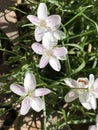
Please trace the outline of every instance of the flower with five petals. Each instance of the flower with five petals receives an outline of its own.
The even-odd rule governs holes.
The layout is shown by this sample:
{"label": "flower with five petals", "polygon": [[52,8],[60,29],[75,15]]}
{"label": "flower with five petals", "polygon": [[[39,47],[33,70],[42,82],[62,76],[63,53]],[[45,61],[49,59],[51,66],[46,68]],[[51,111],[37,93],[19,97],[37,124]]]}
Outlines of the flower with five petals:
{"label": "flower with five petals", "polygon": [[46,33],[50,32],[53,36],[54,38],[58,40],[66,38],[65,37],[65,33],[57,29],[60,27],[61,21],[61,17],[58,15],[54,15],[48,16],[47,11],[47,7],[45,3],[40,3],[37,11],[37,16],[32,15],[28,15],[27,17],[30,22],[34,25],[36,26],[35,33],[35,38],[37,42],[40,42],[43,38],[43,37],[45,34]]}
{"label": "flower with five petals", "polygon": [[24,79],[24,87],[20,85],[16,84],[11,84],[10,89],[16,94],[23,97],[24,98],[21,105],[20,114],[23,115],[27,114],[30,108],[34,109],[37,113],[38,112],[40,111],[44,108],[45,102],[39,97],[42,96],[46,95],[51,92],[50,91],[50,90],[46,88],[37,88],[36,90],[36,81],[35,77],[31,72],[27,72]]}
{"label": "flower with five petals", "polygon": [[41,59],[40,60],[39,67],[42,68],[43,68],[49,63],[52,68],[56,71],[60,71],[61,67],[59,60],[65,60],[66,58],[67,53],[67,49],[64,47],[56,47],[56,44],[58,43],[52,43],[51,40],[48,39],[48,36],[44,41],[43,39],[43,44],[38,43],[34,43],[32,44],[32,48],[34,52],[40,55],[42,55]]}

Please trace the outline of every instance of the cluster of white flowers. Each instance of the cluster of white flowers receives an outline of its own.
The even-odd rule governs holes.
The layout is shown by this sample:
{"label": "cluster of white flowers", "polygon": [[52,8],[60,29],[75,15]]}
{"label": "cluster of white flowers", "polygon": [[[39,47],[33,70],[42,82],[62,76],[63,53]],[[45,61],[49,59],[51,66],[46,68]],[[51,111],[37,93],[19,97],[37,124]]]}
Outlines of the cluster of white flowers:
{"label": "cluster of white flowers", "polygon": [[[42,68],[43,68],[49,63],[52,68],[56,71],[60,71],[61,70],[61,66],[59,60],[66,60],[66,56],[68,52],[66,48],[64,47],[58,47],[58,40],[64,39],[66,37],[65,33],[59,30],[59,29],[61,22],[61,17],[58,15],[54,15],[48,16],[47,9],[47,7],[45,3],[40,3],[40,4],[37,11],[37,16],[32,15],[28,15],[27,17],[34,26],[35,24],[36,28],[34,34],[36,42],[32,44],[32,48],[35,53],[41,55],[42,55],[39,63],[39,67]],[[98,77],[95,81],[93,73],[92,75],[91,73],[89,76],[89,80],[88,78],[79,78],[76,80],[69,78],[67,78],[64,80],[66,84],[67,85],[71,88],[70,92],[67,94],[66,95],[64,98],[66,102],[71,102],[76,99],[79,98],[80,103],[88,110],[93,109],[95,110],[97,106],[96,99],[97,97],[98,99]],[[27,72],[25,76],[24,83],[24,87],[21,86],[17,84],[12,84],[10,87],[11,90],[18,95],[23,97],[23,99],[21,107],[20,114],[25,115],[29,111],[30,107],[34,109],[34,110],[38,112],[42,110],[44,108],[45,102],[39,97],[42,96],[43,96],[51,92],[49,89],[45,88],[40,88],[36,89],[36,82],[35,77],[31,72]],[[42,40],[42,44],[37,42],[41,42]],[[96,130],[95,126],[94,126],[94,130],[95,130]],[[89,128],[89,130],[93,130],[93,129]]]}
{"label": "cluster of white flowers", "polygon": [[[61,67],[59,60],[64,60],[66,59],[67,49],[64,47],[57,47],[58,40],[66,38],[65,37],[65,33],[59,30],[59,27],[61,23],[61,17],[58,15],[56,15],[48,16],[47,11],[47,7],[45,3],[40,3],[40,4],[37,11],[37,16],[32,15],[28,15],[27,17],[30,21],[33,24],[37,26],[35,30],[35,40],[38,41],[32,44],[32,48],[35,53],[42,55],[39,65],[40,68],[43,68],[49,63],[52,68],[56,71],[60,71]],[[34,109],[34,110],[38,112],[45,108],[45,102],[39,97],[42,96],[43,96],[51,92],[50,91],[50,90],[46,88],[41,88],[35,89],[36,87],[36,82],[35,77],[31,72],[27,72],[25,76],[24,83],[24,87],[21,86],[17,84],[11,84],[10,89],[16,94],[23,97],[23,99],[21,107],[20,114],[25,115],[29,111],[30,107]],[[36,43],[39,42],[42,41],[42,44],[38,43]]]}
{"label": "cluster of white flowers", "polygon": [[[66,37],[65,33],[59,30],[59,29],[61,22],[61,17],[58,15],[54,15],[48,16],[47,9],[47,7],[45,3],[40,3],[40,4],[37,11],[37,16],[32,15],[28,15],[27,17],[30,21],[32,24],[36,26],[35,33],[34,32],[35,40],[38,41],[34,43],[33,42],[32,48],[34,52],[40,55],[42,55],[41,59],[40,60],[39,67],[42,68],[43,68],[49,63],[52,68],[56,71],[60,71],[61,67],[59,60],[66,60],[67,49],[64,47],[57,47],[58,40],[63,39]],[[38,43],[36,43],[39,42],[42,41],[42,44]]]}

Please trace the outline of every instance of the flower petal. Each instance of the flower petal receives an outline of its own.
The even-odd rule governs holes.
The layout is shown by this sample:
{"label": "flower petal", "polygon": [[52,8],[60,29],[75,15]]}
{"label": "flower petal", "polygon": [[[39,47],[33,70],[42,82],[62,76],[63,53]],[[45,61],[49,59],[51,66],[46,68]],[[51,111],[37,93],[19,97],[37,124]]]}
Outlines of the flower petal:
{"label": "flower petal", "polygon": [[31,72],[27,72],[25,75],[24,82],[24,86],[27,92],[29,90],[34,90],[36,87],[36,81],[35,77]]}
{"label": "flower petal", "polygon": [[91,74],[89,76],[89,88],[91,88],[94,83],[94,76],[95,75]]}
{"label": "flower petal", "polygon": [[44,53],[44,49],[42,45],[43,44],[37,43],[33,43],[32,46],[31,46],[34,52],[41,55]]}
{"label": "flower petal", "polygon": [[48,16],[46,19],[46,22],[47,26],[51,28],[53,31],[55,26],[56,28],[54,29],[56,29],[60,26],[61,22],[61,17],[58,15],[50,15],[52,16]]}
{"label": "flower petal", "polygon": [[64,80],[67,85],[72,88],[79,88],[79,86],[76,80],[74,80],[70,78],[65,78]]}
{"label": "flower petal", "polygon": [[37,98],[32,98],[31,101],[31,107],[37,112],[39,112],[44,108],[45,104],[43,100],[39,97],[35,97]]}
{"label": "flower petal", "polygon": [[74,90],[72,90],[66,94],[64,98],[65,101],[67,102],[71,102],[78,98],[78,93]]}
{"label": "flower petal", "polygon": [[87,92],[85,92],[79,95],[80,102],[85,103],[85,102],[89,102],[91,94]]}
{"label": "flower petal", "polygon": [[52,68],[56,71],[60,71],[61,67],[59,60],[56,58],[52,57],[49,59],[49,63]]}
{"label": "flower petal", "polygon": [[40,20],[45,20],[47,16],[47,7],[45,3],[40,3],[37,11],[37,15]]}
{"label": "flower petal", "polygon": [[91,96],[87,93],[86,93],[79,95],[79,99],[81,103],[83,106],[84,107],[88,110],[90,110],[92,108],[90,102],[89,103],[90,97]]}
{"label": "flower petal", "polygon": [[62,60],[66,59],[67,49],[64,47],[59,47],[61,48],[55,47],[57,48],[53,49],[53,55],[57,57],[58,59]]}
{"label": "flower petal", "polygon": [[10,88],[11,90],[12,91],[16,94],[20,96],[23,96],[25,93],[25,88],[17,84],[11,84]]}
{"label": "flower petal", "polygon": [[27,114],[30,108],[30,100],[27,96],[22,102],[20,112],[21,115],[23,115]]}
{"label": "flower petal", "polygon": [[98,91],[98,78],[97,78],[94,83],[94,89],[97,89]]}
{"label": "flower petal", "polygon": [[52,48],[57,45],[57,39],[54,37],[52,32],[48,32],[44,34],[42,43],[44,47],[48,49],[51,48]]}
{"label": "flower petal", "polygon": [[53,32],[54,35],[56,39],[61,40],[61,39],[65,39],[66,37],[65,33],[59,30],[57,30]]}
{"label": "flower petal", "polygon": [[35,37],[35,39],[38,43],[39,42],[42,40],[45,30],[45,29],[38,27],[37,26],[34,33]]}
{"label": "flower petal", "polygon": [[91,106],[89,102],[86,102],[82,103],[81,101],[82,106],[88,110],[92,109],[91,108]]}
{"label": "flower petal", "polygon": [[49,94],[51,91],[49,89],[45,88],[39,88],[35,90],[34,95],[37,96],[43,96]]}
{"label": "flower petal", "polygon": [[48,63],[49,61],[48,57],[47,57],[43,55],[40,60],[39,66],[40,68],[44,68]]}
{"label": "flower petal", "polygon": [[93,93],[96,98],[98,98],[98,77],[95,81],[93,87],[94,85]]}
{"label": "flower petal", "polygon": [[33,24],[37,26],[39,26],[40,21],[39,20],[36,16],[32,15],[28,15],[27,17],[29,21]]}
{"label": "flower petal", "polygon": [[92,95],[90,99],[91,108],[95,110],[97,106],[96,99],[93,95]]}
{"label": "flower petal", "polygon": [[97,129],[96,125],[93,125],[89,126],[88,130],[97,130]]}

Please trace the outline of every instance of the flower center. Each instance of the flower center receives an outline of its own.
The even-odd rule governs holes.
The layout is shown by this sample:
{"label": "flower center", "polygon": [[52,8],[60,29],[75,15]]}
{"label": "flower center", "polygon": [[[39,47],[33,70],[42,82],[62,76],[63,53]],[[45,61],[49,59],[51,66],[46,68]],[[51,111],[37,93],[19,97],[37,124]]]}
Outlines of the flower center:
{"label": "flower center", "polygon": [[46,27],[46,24],[44,20],[41,20],[40,23],[40,27]]}
{"label": "flower center", "polygon": [[30,98],[31,97],[34,96],[33,92],[35,91],[29,90],[27,94]]}
{"label": "flower center", "polygon": [[52,50],[46,50],[45,55],[48,55],[46,56],[51,57],[53,54]]}

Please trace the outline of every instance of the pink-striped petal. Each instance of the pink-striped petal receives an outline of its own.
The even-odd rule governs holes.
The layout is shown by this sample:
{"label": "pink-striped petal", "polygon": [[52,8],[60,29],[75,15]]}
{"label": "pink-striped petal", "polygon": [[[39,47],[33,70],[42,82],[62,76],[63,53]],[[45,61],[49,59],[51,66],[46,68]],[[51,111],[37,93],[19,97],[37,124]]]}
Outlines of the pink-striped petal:
{"label": "pink-striped petal", "polygon": [[52,57],[49,59],[49,63],[52,68],[56,71],[60,71],[61,67],[59,60],[56,58]]}
{"label": "pink-striped petal", "polygon": [[59,30],[57,30],[53,32],[54,35],[56,39],[61,40],[66,38],[66,37],[65,33]]}
{"label": "pink-striped petal", "polygon": [[34,33],[35,39],[38,43],[39,42],[42,40],[45,30],[45,29],[38,27],[34,30],[36,31]]}
{"label": "pink-striped petal", "polygon": [[25,88],[24,87],[17,84],[11,84],[10,88],[11,90],[12,91],[16,94],[20,96],[21,96],[25,95],[26,91],[25,93]]}
{"label": "pink-striped petal", "polygon": [[37,26],[39,26],[40,21],[39,20],[36,16],[32,15],[28,15],[27,17],[29,21],[33,24]]}
{"label": "pink-striped petal", "polygon": [[47,57],[43,55],[40,60],[39,66],[40,68],[44,68],[48,63],[49,61],[48,57]]}
{"label": "pink-striped petal", "polygon": [[30,99],[31,98],[27,97],[22,101],[20,112],[21,115],[26,115],[28,112],[30,108]]}
{"label": "pink-striped petal", "polygon": [[31,90],[31,91],[35,89],[36,87],[36,81],[35,77],[31,72],[27,72],[25,75],[24,82],[24,86],[27,92]]}
{"label": "pink-striped petal", "polygon": [[47,7],[45,3],[40,3],[37,11],[37,15],[40,20],[45,20],[47,16]]}
{"label": "pink-striped petal", "polygon": [[57,48],[53,49],[53,55],[57,57],[58,59],[62,60],[66,59],[66,55],[68,51],[67,50],[65,47],[59,47],[61,48],[55,47]]}
{"label": "pink-striped petal", "polygon": [[42,45],[43,44],[37,43],[33,43],[32,46],[31,46],[34,52],[41,55],[44,53],[44,49]]}
{"label": "pink-striped petal", "polygon": [[51,91],[49,89],[45,88],[39,88],[35,90],[34,95],[37,96],[43,96],[49,94]]}
{"label": "pink-striped petal", "polygon": [[52,30],[54,27],[58,28],[60,26],[61,22],[61,17],[58,15],[50,15],[52,16],[48,16],[46,19],[46,22],[47,26],[51,28]]}
{"label": "pink-striped petal", "polygon": [[44,108],[45,104],[43,100],[39,97],[34,97],[36,98],[32,98],[31,101],[30,106],[31,104],[32,109],[33,109],[37,112],[39,112]]}

